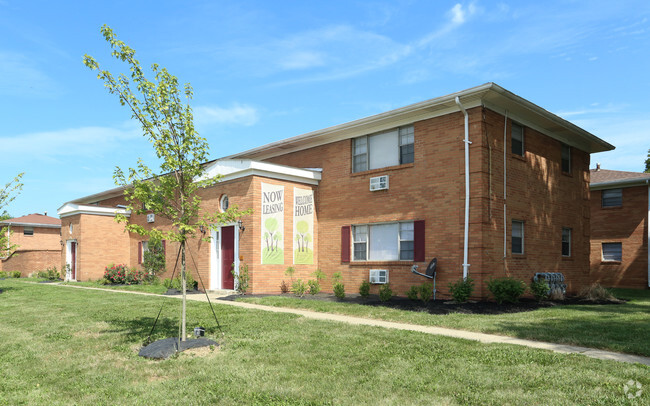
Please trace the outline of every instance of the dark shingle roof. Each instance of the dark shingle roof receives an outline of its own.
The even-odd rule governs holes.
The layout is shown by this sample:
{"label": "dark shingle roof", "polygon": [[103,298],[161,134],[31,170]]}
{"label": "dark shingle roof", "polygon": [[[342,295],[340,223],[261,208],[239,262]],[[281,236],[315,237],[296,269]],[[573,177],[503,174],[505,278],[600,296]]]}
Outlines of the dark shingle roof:
{"label": "dark shingle roof", "polygon": [[645,181],[646,179],[650,179],[650,173],[632,172],[610,170],[600,169],[591,169],[590,172],[590,184],[596,184],[613,182],[622,181],[631,181],[638,180],[641,182]]}
{"label": "dark shingle roof", "polygon": [[31,214],[24,216],[5,220],[0,222],[0,224],[10,225],[13,224],[27,224],[37,226],[41,225],[46,226],[61,226],[61,221],[60,219],[41,214]]}

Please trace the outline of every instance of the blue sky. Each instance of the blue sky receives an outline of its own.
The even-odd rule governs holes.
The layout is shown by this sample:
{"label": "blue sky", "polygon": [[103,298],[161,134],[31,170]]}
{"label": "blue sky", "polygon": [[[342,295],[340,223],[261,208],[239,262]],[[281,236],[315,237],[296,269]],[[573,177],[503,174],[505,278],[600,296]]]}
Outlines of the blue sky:
{"label": "blue sky", "polygon": [[0,152],[0,183],[4,184],[20,172],[25,172],[23,192],[7,209],[14,216],[46,211],[52,216],[64,202],[113,187],[113,168],[135,166],[138,156],[151,161],[151,148],[126,110],[82,62],[83,54],[90,54],[115,74],[125,69],[112,59],[98,28],[107,23],[133,49],[144,66],[155,62],[169,69],[182,83],[191,82],[195,91],[193,105],[197,128],[209,142],[213,159],[277,140],[324,128],[492,81],[582,127],[618,147],[615,151],[592,155],[592,167],[599,161],[607,169],[642,171],[650,142],[650,1],[326,1],[113,1],[109,2],[0,0]]}

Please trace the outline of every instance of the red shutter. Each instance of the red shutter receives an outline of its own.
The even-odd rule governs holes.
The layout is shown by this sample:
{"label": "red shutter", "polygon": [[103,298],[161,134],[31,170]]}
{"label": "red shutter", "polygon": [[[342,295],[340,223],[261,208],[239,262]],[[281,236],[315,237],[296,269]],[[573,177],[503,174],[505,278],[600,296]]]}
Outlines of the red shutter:
{"label": "red shutter", "polygon": [[138,264],[141,264],[142,262],[142,242],[138,242]]}
{"label": "red shutter", "polygon": [[414,221],[414,262],[425,262],[425,220],[420,220],[418,221]]}
{"label": "red shutter", "polygon": [[166,240],[162,240],[162,245],[163,255],[166,255]]}
{"label": "red shutter", "polygon": [[341,262],[346,263],[350,262],[350,248],[351,226],[343,226],[341,229]]}

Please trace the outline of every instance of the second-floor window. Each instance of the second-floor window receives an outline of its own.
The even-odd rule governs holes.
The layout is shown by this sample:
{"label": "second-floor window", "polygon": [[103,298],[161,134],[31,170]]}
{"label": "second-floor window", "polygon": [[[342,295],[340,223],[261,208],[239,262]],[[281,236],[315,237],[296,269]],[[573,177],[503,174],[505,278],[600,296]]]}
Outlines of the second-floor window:
{"label": "second-floor window", "polygon": [[358,137],[353,139],[352,164],[352,172],[358,172],[414,162],[414,130],[412,125],[398,128],[388,131],[366,136]]}
{"label": "second-floor window", "polygon": [[32,236],[34,235],[34,231],[33,227],[24,227],[24,235],[27,236]]}
{"label": "second-floor window", "polygon": [[571,172],[571,147],[567,145],[563,144],[562,143],[561,156],[561,166],[562,172],[569,173]]}
{"label": "second-floor window", "polygon": [[520,156],[524,156],[524,130],[523,126],[513,122],[511,132],[511,151],[512,153]]}
{"label": "second-floor window", "polygon": [[608,189],[606,190],[602,190],[602,198],[601,203],[602,207],[618,207],[622,206],[622,189]]}

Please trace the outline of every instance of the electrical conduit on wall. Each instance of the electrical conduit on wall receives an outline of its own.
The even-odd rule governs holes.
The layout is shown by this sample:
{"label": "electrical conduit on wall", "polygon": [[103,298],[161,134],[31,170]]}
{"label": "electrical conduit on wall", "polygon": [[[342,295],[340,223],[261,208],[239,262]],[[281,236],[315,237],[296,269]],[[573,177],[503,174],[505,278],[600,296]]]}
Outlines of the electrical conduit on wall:
{"label": "electrical conduit on wall", "polygon": [[469,127],[468,114],[462,105],[458,96],[456,96],[455,101],[464,115],[464,132],[465,136],[463,142],[464,142],[465,160],[465,204],[464,227],[464,237],[463,260],[463,279],[467,279],[468,275],[468,269],[470,265],[468,262],[468,242],[469,220],[470,184],[469,181],[469,146],[471,143],[469,140]]}

